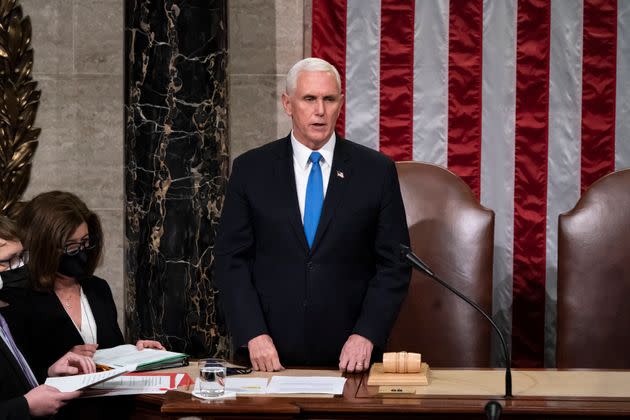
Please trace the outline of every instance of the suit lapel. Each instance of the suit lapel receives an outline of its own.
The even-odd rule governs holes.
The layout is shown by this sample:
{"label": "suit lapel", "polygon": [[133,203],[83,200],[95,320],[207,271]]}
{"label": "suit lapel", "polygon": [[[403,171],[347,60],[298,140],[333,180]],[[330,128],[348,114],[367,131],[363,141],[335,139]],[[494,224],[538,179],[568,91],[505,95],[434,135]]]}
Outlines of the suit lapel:
{"label": "suit lapel", "polygon": [[337,136],[331,171],[327,190],[319,223],[311,252],[314,252],[322,239],[338,207],[346,193],[346,188],[350,181],[352,174],[351,157],[347,150],[346,141],[342,137]]}
{"label": "suit lapel", "polygon": [[289,135],[278,150],[277,157],[274,170],[281,208],[286,209],[289,223],[296,235],[297,240],[307,254],[309,249],[302,222],[297,195],[295,176],[293,165],[293,154]]}
{"label": "suit lapel", "polygon": [[4,353],[4,358],[8,361],[11,368],[14,372],[15,376],[19,378],[24,390],[30,390],[31,386],[17,360],[2,337],[0,337],[0,352]]}

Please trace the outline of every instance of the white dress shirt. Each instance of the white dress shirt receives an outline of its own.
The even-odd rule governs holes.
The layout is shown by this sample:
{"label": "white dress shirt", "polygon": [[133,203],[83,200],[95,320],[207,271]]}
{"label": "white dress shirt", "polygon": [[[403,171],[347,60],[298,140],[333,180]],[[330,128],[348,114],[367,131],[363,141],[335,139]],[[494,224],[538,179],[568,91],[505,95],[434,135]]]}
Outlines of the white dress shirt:
{"label": "white dress shirt", "polygon": [[[293,152],[293,158],[296,187],[302,222],[304,219],[304,210],[305,206],[306,190],[312,164],[309,158],[313,151],[298,141],[294,136],[293,132],[291,132],[291,141]],[[322,156],[319,162],[322,174],[323,188],[323,193],[325,197],[330,176],[332,166],[336,137],[334,131],[330,138],[323,147],[317,150]]]}
{"label": "white dress shirt", "polygon": [[80,292],[81,316],[81,329],[73,322],[74,325],[77,330],[86,344],[97,344],[97,329],[95,320],[88,300],[81,287]]}

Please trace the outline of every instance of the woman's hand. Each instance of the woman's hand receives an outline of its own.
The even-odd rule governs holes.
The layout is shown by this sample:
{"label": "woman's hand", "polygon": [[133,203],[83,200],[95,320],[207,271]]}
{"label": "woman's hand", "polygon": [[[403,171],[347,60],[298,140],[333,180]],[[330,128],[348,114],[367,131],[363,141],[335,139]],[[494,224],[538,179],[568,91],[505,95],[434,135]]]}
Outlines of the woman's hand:
{"label": "woman's hand", "polygon": [[85,344],[81,345],[76,345],[70,349],[70,352],[77,354],[82,356],[93,357],[97,348],[98,348],[98,344]]}
{"label": "woman's hand", "polygon": [[160,342],[152,340],[138,340],[136,344],[137,350],[141,350],[145,348],[151,348],[161,350],[165,350],[165,349],[161,344]]}

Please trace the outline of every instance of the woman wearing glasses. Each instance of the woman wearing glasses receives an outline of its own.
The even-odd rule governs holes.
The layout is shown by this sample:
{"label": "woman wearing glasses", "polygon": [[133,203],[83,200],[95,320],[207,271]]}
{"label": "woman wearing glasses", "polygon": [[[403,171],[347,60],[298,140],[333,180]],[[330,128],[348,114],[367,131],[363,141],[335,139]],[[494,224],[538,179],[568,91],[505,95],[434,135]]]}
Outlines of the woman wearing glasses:
{"label": "woman wearing glasses", "polygon": [[[39,379],[44,379],[47,367],[69,350],[82,355],[93,356],[97,347],[101,349],[116,346],[125,343],[117,321],[117,312],[110,288],[106,281],[93,275],[102,255],[103,244],[100,220],[76,195],[67,192],[53,191],[38,195],[25,205],[20,213],[18,221],[23,237],[23,245],[29,252],[30,285],[32,290],[21,311],[23,327],[14,333],[16,340]],[[136,343],[139,348],[163,348],[158,341],[141,340]]]}

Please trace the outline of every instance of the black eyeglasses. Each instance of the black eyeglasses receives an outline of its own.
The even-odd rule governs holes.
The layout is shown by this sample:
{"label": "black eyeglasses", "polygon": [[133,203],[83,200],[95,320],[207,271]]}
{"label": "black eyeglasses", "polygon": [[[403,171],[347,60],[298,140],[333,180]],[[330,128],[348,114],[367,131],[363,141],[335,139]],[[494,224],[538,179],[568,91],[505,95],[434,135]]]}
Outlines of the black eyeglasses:
{"label": "black eyeglasses", "polygon": [[62,249],[63,253],[69,256],[77,255],[80,251],[86,250],[90,250],[95,248],[97,244],[96,238],[84,237],[81,241],[75,242],[67,242]]}
{"label": "black eyeglasses", "polygon": [[0,260],[0,267],[2,267],[6,270],[7,269],[11,270],[16,269],[27,263],[29,259],[28,251],[23,251],[15,255],[8,259],[4,260]]}

